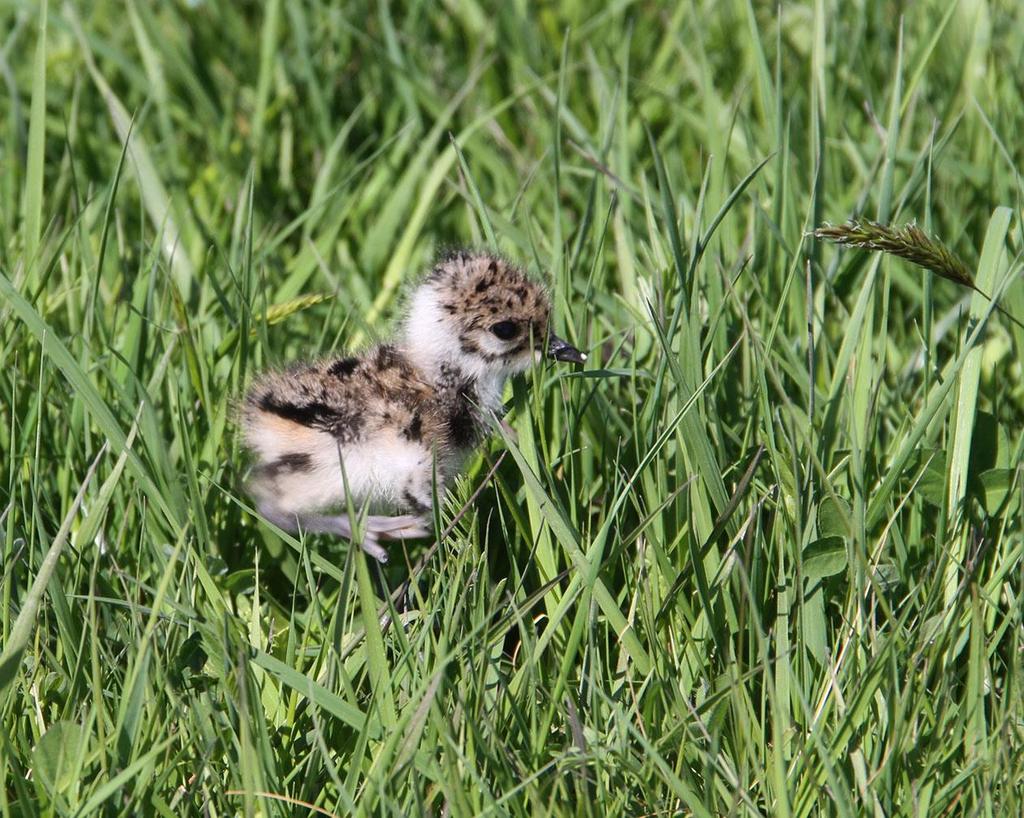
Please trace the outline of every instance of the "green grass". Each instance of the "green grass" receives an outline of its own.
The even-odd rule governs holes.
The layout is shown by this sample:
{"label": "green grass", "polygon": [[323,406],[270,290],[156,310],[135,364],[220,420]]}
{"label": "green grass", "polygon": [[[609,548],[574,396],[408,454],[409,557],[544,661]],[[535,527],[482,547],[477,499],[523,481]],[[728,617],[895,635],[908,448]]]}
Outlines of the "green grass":
{"label": "green grass", "polygon": [[[816,242],[813,229],[853,217],[920,226],[962,257],[980,289],[1021,319],[1024,5],[994,0],[773,4],[739,0],[546,4],[527,15],[525,3],[127,2],[6,2],[0,14],[0,815],[553,815],[840,816],[1020,815],[1024,810],[1024,382],[1024,331],[983,296],[898,259]],[[241,487],[246,465],[232,422],[232,403],[259,368],[362,342],[386,330],[408,281],[444,244],[496,245],[551,279],[558,332],[592,353],[585,372],[544,367],[509,388],[514,441],[496,436],[440,509],[441,546],[413,545],[381,571],[342,541],[281,539],[253,516]],[[383,589],[398,592],[411,575],[407,604],[389,609]]]}

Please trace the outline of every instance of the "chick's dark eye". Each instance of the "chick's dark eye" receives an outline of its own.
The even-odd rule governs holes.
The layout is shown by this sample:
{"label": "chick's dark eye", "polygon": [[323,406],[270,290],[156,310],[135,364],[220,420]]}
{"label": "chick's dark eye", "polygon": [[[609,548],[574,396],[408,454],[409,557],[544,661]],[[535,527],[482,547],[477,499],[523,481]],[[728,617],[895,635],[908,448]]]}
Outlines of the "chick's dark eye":
{"label": "chick's dark eye", "polygon": [[514,321],[502,321],[495,324],[491,327],[491,332],[498,338],[502,340],[512,340],[519,332],[519,327]]}

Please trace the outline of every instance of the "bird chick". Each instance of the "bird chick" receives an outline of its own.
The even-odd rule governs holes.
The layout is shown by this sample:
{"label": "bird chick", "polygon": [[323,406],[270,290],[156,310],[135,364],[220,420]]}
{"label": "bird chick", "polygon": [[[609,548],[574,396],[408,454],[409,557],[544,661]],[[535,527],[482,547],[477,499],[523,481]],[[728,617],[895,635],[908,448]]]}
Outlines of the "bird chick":
{"label": "bird chick", "polygon": [[549,331],[550,302],[545,289],[510,262],[487,252],[457,251],[444,256],[412,293],[406,315],[395,338],[355,355],[302,363],[259,377],[245,396],[241,417],[245,443],[257,459],[248,486],[263,517],[284,530],[328,533],[354,539],[346,502],[391,514],[368,516],[362,526],[360,544],[367,553],[384,563],[389,556],[380,541],[429,535],[435,474],[439,492],[486,433],[489,415],[500,410],[503,387],[508,376],[524,371],[545,353],[554,360],[581,363],[587,356]]}

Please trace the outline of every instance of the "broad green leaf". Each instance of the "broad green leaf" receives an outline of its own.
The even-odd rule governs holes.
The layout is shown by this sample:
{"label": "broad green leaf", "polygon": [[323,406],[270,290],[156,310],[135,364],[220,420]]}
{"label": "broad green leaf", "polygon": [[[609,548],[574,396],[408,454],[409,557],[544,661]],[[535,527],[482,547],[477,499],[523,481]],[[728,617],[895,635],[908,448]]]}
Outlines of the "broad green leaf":
{"label": "broad green leaf", "polygon": [[815,582],[823,578],[840,573],[845,569],[848,561],[846,546],[842,537],[836,536],[829,536],[816,540],[805,547],[803,555],[803,573],[808,582]]}
{"label": "broad green leaf", "polygon": [[34,775],[52,797],[62,793],[79,780],[88,738],[83,728],[77,723],[66,721],[59,721],[50,725],[40,738],[32,754]]}

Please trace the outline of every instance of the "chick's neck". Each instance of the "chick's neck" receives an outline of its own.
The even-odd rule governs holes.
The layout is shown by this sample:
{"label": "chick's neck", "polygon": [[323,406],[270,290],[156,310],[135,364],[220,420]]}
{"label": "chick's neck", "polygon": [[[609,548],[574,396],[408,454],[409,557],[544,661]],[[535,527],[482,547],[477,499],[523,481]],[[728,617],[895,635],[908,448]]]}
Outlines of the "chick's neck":
{"label": "chick's neck", "polygon": [[479,357],[463,353],[456,334],[452,331],[448,317],[440,306],[437,294],[428,288],[421,288],[414,297],[402,330],[402,343],[405,353],[424,379],[432,385],[440,397],[461,394],[473,402],[487,409],[497,410],[501,405],[501,397],[508,374],[503,368],[489,365]]}

